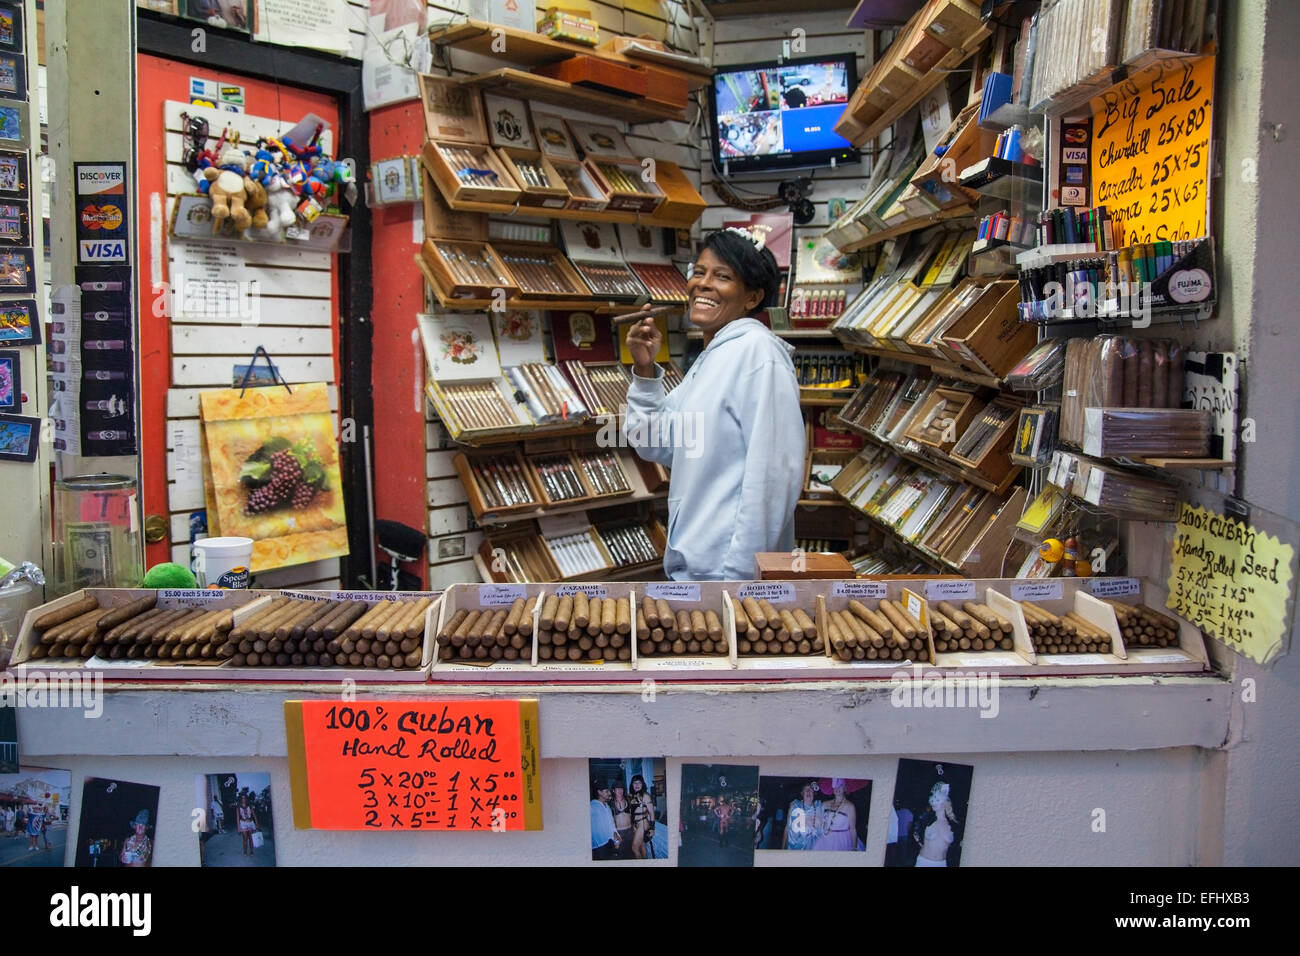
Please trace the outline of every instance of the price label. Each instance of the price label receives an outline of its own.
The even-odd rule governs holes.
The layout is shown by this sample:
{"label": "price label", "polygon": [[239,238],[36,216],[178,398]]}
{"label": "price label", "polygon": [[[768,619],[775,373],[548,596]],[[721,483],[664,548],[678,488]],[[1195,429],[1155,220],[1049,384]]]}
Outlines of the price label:
{"label": "price label", "polygon": [[1090,593],[1098,597],[1118,597],[1139,594],[1140,588],[1138,580],[1134,578],[1090,578],[1087,583]]}
{"label": "price label", "polygon": [[517,599],[526,599],[526,584],[493,584],[480,586],[478,590],[478,599],[480,607],[492,607],[511,606]]}
{"label": "price label", "polygon": [[931,601],[976,601],[976,587],[974,581],[941,580],[926,582],[926,598]]}
{"label": "price label", "polygon": [[928,609],[926,603],[919,594],[905,588],[902,592],[902,602],[907,612],[921,624],[923,629],[929,629]]}
{"label": "price label", "polygon": [[541,829],[537,700],[343,702],[322,700],[284,702],[295,827],[302,829],[379,831],[451,830],[481,832]]}
{"label": "price label", "polygon": [[1125,80],[1094,101],[1091,176],[1095,192],[1094,205],[1105,205],[1115,225],[1121,228],[1120,245],[1198,238],[1207,234],[1208,185],[1212,160],[1210,153],[1215,62],[1212,56],[1198,61],[1156,65]]}
{"label": "price label", "polygon": [[701,598],[701,592],[699,583],[681,582],[655,582],[646,584],[645,595],[654,599],[687,601],[692,602],[699,602]]}
{"label": "price label", "polygon": [[1292,587],[1295,547],[1245,522],[1183,503],[1175,528],[1166,606],[1195,626],[1259,663],[1266,663],[1281,645]]}
{"label": "price label", "polygon": [[795,601],[795,588],[792,582],[750,582],[741,586],[738,591],[739,598],[753,598],[757,600],[767,600],[773,603],[787,603]]}
{"label": "price label", "polygon": [[834,581],[832,589],[832,596],[854,599],[885,599],[889,593],[886,582],[859,580],[851,581]]}
{"label": "price label", "polygon": [[165,600],[170,606],[195,606],[223,600],[230,592],[226,590],[214,589],[210,590],[192,589],[160,589],[157,594],[159,600]]}
{"label": "price label", "polygon": [[606,586],[602,584],[562,584],[556,587],[555,594],[560,597],[583,593],[590,597],[605,599],[608,595]]}
{"label": "price label", "polygon": [[1035,602],[1062,599],[1064,592],[1063,583],[1059,580],[1050,580],[1046,581],[1017,581],[1010,583],[1010,595],[1013,600]]}
{"label": "price label", "polygon": [[[336,600],[330,592],[316,592],[287,589],[281,589],[279,592],[280,596],[302,601],[325,602]],[[376,599],[376,592],[362,592],[365,596],[340,598],[336,599],[346,601],[361,600],[373,603]]]}

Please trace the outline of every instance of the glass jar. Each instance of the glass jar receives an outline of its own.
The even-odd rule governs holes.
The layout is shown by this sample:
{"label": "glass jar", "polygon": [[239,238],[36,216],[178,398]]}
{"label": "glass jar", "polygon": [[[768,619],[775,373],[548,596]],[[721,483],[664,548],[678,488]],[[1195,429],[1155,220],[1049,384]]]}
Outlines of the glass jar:
{"label": "glass jar", "polygon": [[138,587],[143,579],[142,551],[135,479],[119,475],[94,475],[63,478],[56,482],[54,507],[55,529],[55,590],[61,596],[86,587]]}

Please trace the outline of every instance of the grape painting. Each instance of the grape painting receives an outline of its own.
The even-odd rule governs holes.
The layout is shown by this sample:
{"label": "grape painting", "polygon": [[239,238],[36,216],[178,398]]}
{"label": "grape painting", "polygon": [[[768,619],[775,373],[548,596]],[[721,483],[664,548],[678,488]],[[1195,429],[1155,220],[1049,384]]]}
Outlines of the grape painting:
{"label": "grape painting", "polygon": [[245,460],[239,476],[240,482],[248,491],[244,512],[250,516],[283,509],[302,510],[310,506],[318,494],[327,488],[325,469],[317,456],[314,444],[309,438],[292,443],[283,437],[274,437],[265,442]]}

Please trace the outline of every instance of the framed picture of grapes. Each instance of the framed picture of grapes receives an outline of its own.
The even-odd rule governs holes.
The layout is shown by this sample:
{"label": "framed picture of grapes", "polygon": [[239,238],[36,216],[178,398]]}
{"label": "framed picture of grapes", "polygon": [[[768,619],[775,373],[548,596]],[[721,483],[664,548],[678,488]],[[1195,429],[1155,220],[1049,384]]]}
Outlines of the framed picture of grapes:
{"label": "framed picture of grapes", "polygon": [[257,572],[348,554],[346,521],[340,483],[339,453],[325,383],[295,384],[291,392],[282,386],[207,391],[200,393],[204,483],[210,534],[247,537],[255,540],[250,571]]}

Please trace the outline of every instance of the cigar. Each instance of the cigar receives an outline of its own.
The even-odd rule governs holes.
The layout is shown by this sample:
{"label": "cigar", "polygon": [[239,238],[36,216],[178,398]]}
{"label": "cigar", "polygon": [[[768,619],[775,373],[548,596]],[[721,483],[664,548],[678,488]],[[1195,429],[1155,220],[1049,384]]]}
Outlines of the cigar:
{"label": "cigar", "polygon": [[658,306],[656,307],[647,307],[634,312],[614,317],[611,323],[614,329],[673,311],[678,306]]}
{"label": "cigar", "polygon": [[141,614],[155,606],[158,594],[154,593],[111,611],[99,619],[99,629],[106,630],[113,628]]}
{"label": "cigar", "polygon": [[85,597],[62,608],[45,613],[33,622],[33,628],[42,631],[70,621],[98,608],[98,603],[94,597]]}

